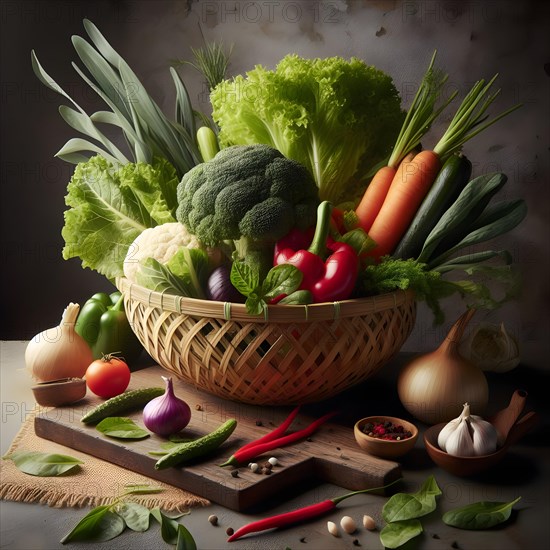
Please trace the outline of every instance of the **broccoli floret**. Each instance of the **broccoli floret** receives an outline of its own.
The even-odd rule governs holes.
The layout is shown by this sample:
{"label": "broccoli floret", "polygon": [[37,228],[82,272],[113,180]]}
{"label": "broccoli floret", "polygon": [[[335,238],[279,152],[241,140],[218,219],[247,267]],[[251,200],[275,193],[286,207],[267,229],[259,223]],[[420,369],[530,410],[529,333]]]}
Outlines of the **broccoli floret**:
{"label": "broccoli floret", "polygon": [[271,267],[273,244],[295,227],[306,228],[314,225],[319,201],[317,186],[307,169],[298,162],[288,159],[271,146],[255,145],[226,147],[210,161],[196,166],[184,175],[178,187],[178,200],[177,219],[202,242],[209,246],[217,246],[224,241],[234,241],[240,257],[251,264],[255,263],[261,275]]}

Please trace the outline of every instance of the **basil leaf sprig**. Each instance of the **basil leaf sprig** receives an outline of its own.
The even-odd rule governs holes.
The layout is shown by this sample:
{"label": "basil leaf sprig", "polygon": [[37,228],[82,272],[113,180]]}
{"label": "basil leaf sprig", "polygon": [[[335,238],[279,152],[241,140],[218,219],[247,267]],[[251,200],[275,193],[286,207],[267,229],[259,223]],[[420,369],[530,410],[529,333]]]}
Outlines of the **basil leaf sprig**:
{"label": "basil leaf sprig", "polygon": [[445,513],[442,519],[445,524],[462,529],[471,530],[477,530],[488,529],[504,522],[509,519],[513,506],[522,498],[519,497],[510,502],[493,502],[483,501],[470,504],[463,507],[451,510]]}
{"label": "basil leaf sprig", "polygon": [[288,300],[284,303],[302,304],[311,302],[311,295],[297,292],[301,284],[303,276],[299,269],[289,264],[282,264],[272,268],[267,274],[264,280],[260,281],[259,274],[245,262],[236,260],[233,262],[230,276],[231,282],[236,289],[247,298],[245,304],[248,313],[252,315],[260,315],[266,311],[269,302],[275,298],[284,295],[288,298],[294,295],[293,301]]}
{"label": "basil leaf sprig", "polygon": [[16,451],[1,458],[12,460],[17,468],[24,473],[35,476],[44,477],[57,476],[69,473],[73,473],[83,462],[73,457],[66,455],[54,453],[44,453],[36,451]]}
{"label": "basil leaf sprig", "polygon": [[160,487],[151,487],[147,485],[133,485],[127,486],[127,490],[114,500],[111,504],[98,506],[94,508],[80,520],[74,528],[61,540],[62,544],[76,541],[101,542],[111,540],[120,535],[127,528],[137,532],[144,532],[149,529],[151,516],[157,520],[161,527],[161,536],[166,543],[176,545],[183,549],[190,550],[196,550],[196,544],[190,532],[182,525],[176,521],[186,513],[171,517],[164,514],[158,507],[151,509],[139,504],[125,499],[128,495],[155,493],[162,491]]}

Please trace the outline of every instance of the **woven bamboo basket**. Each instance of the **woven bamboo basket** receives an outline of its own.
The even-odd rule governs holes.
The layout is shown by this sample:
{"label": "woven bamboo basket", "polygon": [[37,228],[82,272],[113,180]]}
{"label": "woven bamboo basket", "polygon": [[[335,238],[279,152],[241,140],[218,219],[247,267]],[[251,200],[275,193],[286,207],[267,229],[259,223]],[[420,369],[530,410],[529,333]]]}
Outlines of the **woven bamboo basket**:
{"label": "woven bamboo basket", "polygon": [[319,401],[335,395],[367,379],[391,359],[401,347],[413,329],[416,313],[416,303],[412,291],[398,291],[373,297],[306,306],[270,305],[264,317],[247,315],[245,305],[187,298],[151,291],[122,278],[116,281],[118,288],[124,295],[126,313],[135,333],[151,357],[173,375],[211,394],[238,402],[260,405],[286,405]]}

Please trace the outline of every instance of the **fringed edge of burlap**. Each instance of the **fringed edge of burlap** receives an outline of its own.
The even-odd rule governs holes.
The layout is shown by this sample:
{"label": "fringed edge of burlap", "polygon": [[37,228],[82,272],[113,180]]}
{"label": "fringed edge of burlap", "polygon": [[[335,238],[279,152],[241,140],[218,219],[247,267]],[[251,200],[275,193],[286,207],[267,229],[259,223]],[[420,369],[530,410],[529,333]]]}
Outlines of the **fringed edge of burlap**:
{"label": "fringed edge of burlap", "polygon": [[[0,500],[13,501],[27,503],[37,503],[56,508],[71,507],[79,508],[87,506],[94,507],[112,503],[116,497],[108,497],[104,498],[86,495],[70,494],[49,489],[39,489],[21,486],[14,483],[5,483],[0,486]],[[193,499],[183,498],[177,502],[170,502],[150,496],[143,496],[129,495],[126,499],[142,505],[150,509],[160,507],[163,511],[182,513],[186,512],[191,508],[210,506],[209,500],[196,498]]]}

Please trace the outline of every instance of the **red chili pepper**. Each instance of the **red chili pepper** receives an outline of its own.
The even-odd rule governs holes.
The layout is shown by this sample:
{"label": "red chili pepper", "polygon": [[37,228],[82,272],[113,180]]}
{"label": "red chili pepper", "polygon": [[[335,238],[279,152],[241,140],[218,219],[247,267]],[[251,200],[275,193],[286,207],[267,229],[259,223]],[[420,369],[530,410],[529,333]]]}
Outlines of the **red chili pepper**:
{"label": "red chili pepper", "polygon": [[256,446],[263,443],[279,438],[284,434],[291,424],[297,415],[300,409],[300,406],[297,406],[289,415],[284,422],[280,424],[277,428],[258,439],[250,442],[241,447],[239,451],[252,447]]}
{"label": "red chili pepper", "polygon": [[[346,243],[335,241],[328,236],[330,226],[332,205],[328,201],[324,201],[319,205],[316,229],[308,249],[303,243],[306,237],[307,233],[300,238],[300,234],[295,231],[275,244],[274,265],[291,264],[298,268],[303,274],[302,283],[300,289],[311,291],[314,303],[343,300],[350,296],[355,286],[359,267],[359,259],[354,249]],[[327,252],[331,254],[325,259]]]}
{"label": "red chili pepper", "polygon": [[224,463],[220,466],[235,465],[244,463],[273,449],[285,446],[293,443],[301,439],[309,436],[316,431],[318,427],[337,414],[337,412],[331,412],[316,420],[304,429],[294,432],[288,435],[252,446],[246,446],[237,451]]}
{"label": "red chili pepper", "polygon": [[354,495],[385,489],[400,480],[400,478],[382,487],[367,489],[351,492],[335,498],[326,500],[306,507],[253,522],[240,528],[228,538],[228,542],[232,542],[247,534],[263,531],[269,529],[289,526],[301,522],[309,520],[324,514],[332,510],[342,501]]}

